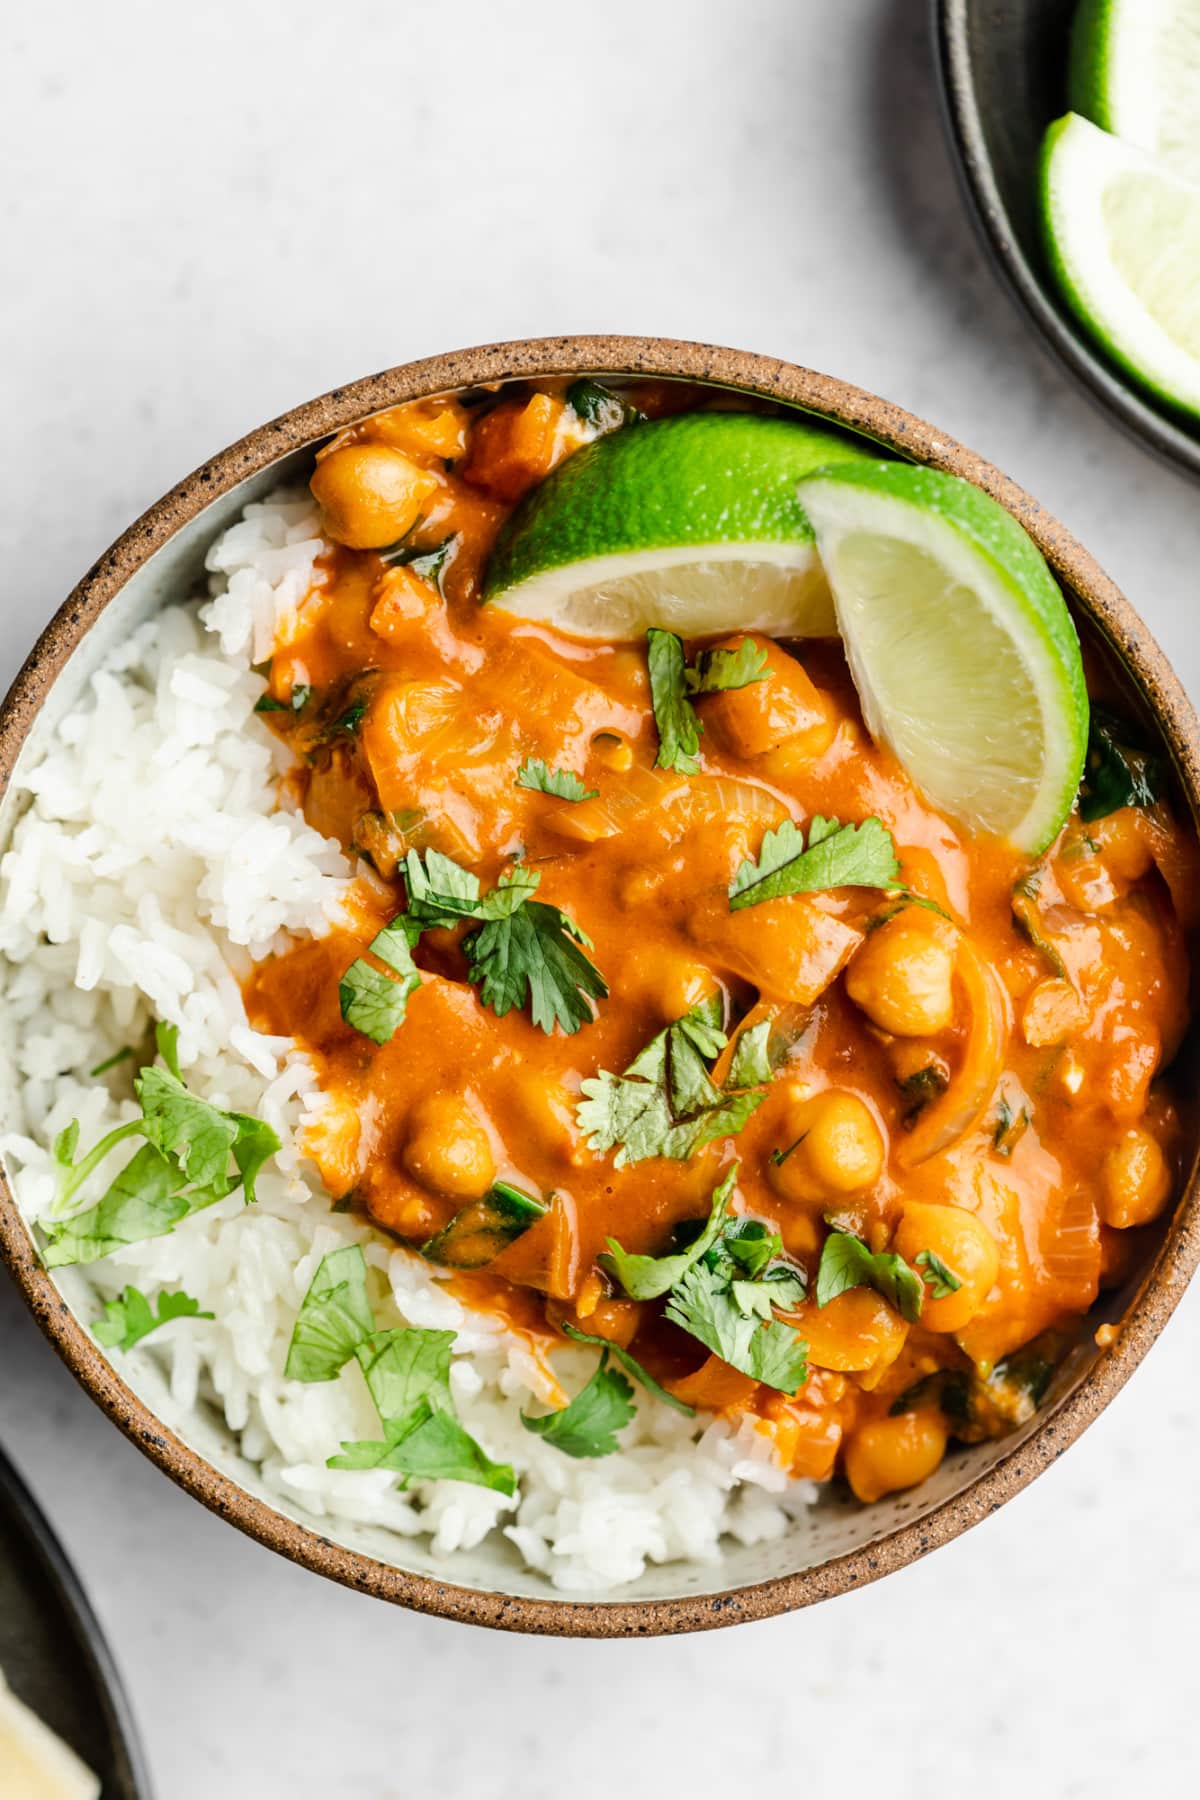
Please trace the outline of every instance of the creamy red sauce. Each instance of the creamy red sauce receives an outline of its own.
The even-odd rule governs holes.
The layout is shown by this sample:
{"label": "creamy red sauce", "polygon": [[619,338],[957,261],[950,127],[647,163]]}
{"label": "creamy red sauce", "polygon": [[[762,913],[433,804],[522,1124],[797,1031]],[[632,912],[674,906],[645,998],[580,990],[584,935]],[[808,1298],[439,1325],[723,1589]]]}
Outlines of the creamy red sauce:
{"label": "creamy red sauce", "polygon": [[[290,794],[316,828],[340,840],[362,870],[350,924],[256,968],[245,993],[256,1026],[295,1037],[311,1056],[331,1107],[309,1144],[331,1196],[418,1247],[499,1177],[549,1202],[549,1212],[483,1269],[452,1277],[474,1302],[500,1308],[526,1330],[551,1332],[562,1319],[621,1342],[694,1404],[754,1411],[773,1423],[780,1452],[797,1473],[823,1479],[842,1465],[863,1499],[921,1479],[939,1460],[953,1425],[932,1382],[897,1414],[894,1402],[939,1369],[979,1380],[1021,1347],[1071,1326],[1128,1265],[1139,1233],[1170,1203],[1179,1130],[1169,1088],[1159,1079],[1187,1025],[1188,961],[1176,903],[1193,877],[1193,845],[1166,810],[1125,808],[1085,827],[1074,816],[1038,870],[1036,894],[1013,896],[1031,861],[959,827],[925,802],[894,758],[869,738],[838,643],[768,644],[769,680],[700,699],[701,772],[691,778],[659,770],[644,643],[587,643],[478,604],[481,573],[497,530],[521,494],[584,439],[558,394],[523,391],[477,419],[453,401],[399,408],[335,442],[313,481],[331,530],[353,541],[360,514],[380,501],[367,460],[338,488],[338,453],[382,445],[417,470],[415,545],[454,544],[440,585],[365,548],[336,547],[270,671],[270,692],[289,709],[265,715],[298,754]],[[911,1324],[869,1286],[789,1315],[809,1346],[810,1378],[792,1397],[729,1369],[649,1305],[628,1301],[595,1261],[609,1237],[631,1250],[662,1254],[677,1226],[707,1216],[713,1187],[737,1161],[736,1211],[767,1221],[813,1278],[831,1213],[876,1250],[933,1251],[965,1278]],[[440,850],[492,885],[517,857],[541,873],[538,899],[560,908],[588,934],[609,994],[576,1034],[540,1031],[523,1010],[496,1017],[468,980],[460,927],[426,933],[414,953],[423,976],[391,1041],[377,1046],[342,1020],[338,981],[407,896],[396,864],[408,848]],[[713,991],[722,994],[727,1028],[771,1018],[780,1061],[766,1098],[741,1131],[682,1162],[656,1157],[623,1168],[589,1148],[575,1115],[584,1079],[625,1068],[653,1036]],[[851,887],[729,909],[729,880],[771,826],[819,814],[849,822],[877,816],[894,836],[904,883],[950,916]],[[576,773],[599,797],[578,804],[516,785],[527,758]],[[967,1436],[1007,1428],[1027,1403],[1013,1383],[979,1390]],[[647,411],[679,407],[681,394],[644,391]],[[404,513],[403,483],[383,496]]]}

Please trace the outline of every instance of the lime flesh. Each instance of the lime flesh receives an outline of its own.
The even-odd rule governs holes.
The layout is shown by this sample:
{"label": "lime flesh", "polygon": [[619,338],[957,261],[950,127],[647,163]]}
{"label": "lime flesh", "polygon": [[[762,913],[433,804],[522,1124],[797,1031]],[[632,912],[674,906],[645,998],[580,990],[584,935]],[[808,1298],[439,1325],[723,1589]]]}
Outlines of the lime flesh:
{"label": "lime flesh", "polygon": [[628,426],[576,452],[527,497],[503,529],[489,563],[483,601],[584,637],[632,640],[652,625],[693,637],[739,628],[790,637],[831,635],[836,629],[833,607],[807,518],[795,495],[798,481],[819,466],[866,460],[872,452],[846,435],[814,425],[744,413],[710,411]]}
{"label": "lime flesh", "polygon": [[1073,113],[1050,127],[1043,147],[1040,196],[1047,250],[1063,293],[1082,322],[1115,361],[1160,397],[1200,419],[1200,187],[1178,178],[1157,162]]}
{"label": "lime flesh", "polygon": [[1077,792],[1086,752],[1088,705],[1077,636],[1061,594],[1035,544],[1007,512],[970,483],[931,470],[877,463],[824,471],[800,483],[800,499],[811,519],[836,603],[837,618],[868,727],[887,746],[934,805],[975,831],[993,835],[1032,855],[1041,852],[1059,831]]}
{"label": "lime flesh", "polygon": [[1194,0],[1082,0],[1075,18],[1071,41],[1069,96],[1071,108],[1100,127],[1158,158],[1176,173],[1200,182],[1200,10]]}

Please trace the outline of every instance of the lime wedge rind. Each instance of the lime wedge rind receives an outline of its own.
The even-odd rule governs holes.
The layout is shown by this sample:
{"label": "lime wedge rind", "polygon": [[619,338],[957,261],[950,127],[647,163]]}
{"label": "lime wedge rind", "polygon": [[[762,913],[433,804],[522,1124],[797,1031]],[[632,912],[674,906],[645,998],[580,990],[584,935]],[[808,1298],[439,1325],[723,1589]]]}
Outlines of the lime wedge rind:
{"label": "lime wedge rind", "polygon": [[931,470],[883,463],[819,472],[800,484],[800,497],[813,522],[835,601],[838,622],[869,730],[888,746],[932,803],[968,827],[1000,838],[1029,854],[1038,854],[1056,837],[1077,793],[1086,750],[1088,703],[1077,637],[1061,594],[1037,548],[1011,515],[970,483]]}
{"label": "lime wedge rind", "polygon": [[1183,177],[1200,181],[1200,110],[1195,99],[1200,88],[1200,17],[1193,0],[1082,0],[1075,14],[1070,43],[1068,94],[1070,108],[1099,127],[1154,156]]}
{"label": "lime wedge rind", "polygon": [[869,453],[861,444],[833,429],[749,413],[694,413],[627,427],[578,451],[525,499],[500,534],[488,566],[483,600],[528,619],[546,620],[583,637],[637,638],[651,625],[699,636],[737,625],[778,635],[826,635],[835,629],[832,603],[814,547],[812,529],[796,497],[797,481],[816,467],[845,460],[865,460]]}
{"label": "lime wedge rind", "polygon": [[[1119,366],[1162,401],[1200,420],[1200,315],[1194,271],[1200,261],[1200,188],[1174,175],[1143,152],[1111,136],[1077,114],[1069,114],[1048,128],[1041,158],[1039,195],[1047,254],[1064,296],[1087,330]],[[1142,293],[1130,281],[1131,272],[1142,283]],[[1159,230],[1155,230],[1155,210],[1161,215]],[[1160,321],[1171,318],[1174,333]]]}

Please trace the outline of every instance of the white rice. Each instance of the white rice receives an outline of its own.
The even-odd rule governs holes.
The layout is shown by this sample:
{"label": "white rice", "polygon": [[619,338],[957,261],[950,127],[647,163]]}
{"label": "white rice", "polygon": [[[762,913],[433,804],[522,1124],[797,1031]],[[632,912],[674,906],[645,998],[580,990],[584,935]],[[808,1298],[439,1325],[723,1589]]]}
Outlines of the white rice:
{"label": "white rice", "polygon": [[[299,1141],[323,1105],[311,1068],[289,1040],[262,1036],[248,1026],[238,984],[252,960],[331,923],[349,883],[341,850],[279,804],[286,754],[252,712],[264,684],[249,668],[288,636],[313,582],[321,541],[307,494],[281,491],[246,512],[209,551],[210,600],[172,605],[123,641],[15,785],[29,796],[0,867],[0,965],[18,1093],[1,1145],[28,1221],[44,1215],[56,1192],[51,1140],[74,1117],[85,1149],[116,1122],[137,1116],[126,1064],[97,1080],[87,1071],[160,1019],[179,1027],[179,1054],[192,1086],[219,1105],[267,1118],[286,1147],[259,1179],[257,1206],[246,1208],[239,1193],[155,1239],[63,1276],[63,1289],[88,1320],[128,1283],[149,1294],[182,1287],[216,1317],[175,1322],[115,1361],[135,1388],[155,1363],[169,1385],[173,1426],[185,1434],[199,1407],[215,1407],[271,1494],[318,1517],[377,1525],[404,1539],[423,1535],[446,1558],[502,1530],[528,1564],[560,1589],[593,1595],[636,1579],[650,1562],[716,1560],[723,1533],[746,1545],[781,1535],[815,1490],[782,1474],[766,1429],[684,1417],[642,1395],[618,1456],[575,1461],[523,1430],[518,1411],[555,1392],[543,1363],[496,1319],[462,1307],[426,1263],[348,1216],[335,1214]],[[517,1468],[516,1499],[454,1481],[400,1491],[388,1472],[328,1470],[343,1440],[376,1436],[379,1422],[356,1366],[328,1384],[298,1385],[281,1374],[297,1309],[322,1255],[358,1241],[391,1294],[378,1322],[455,1329],[451,1385],[461,1419],[490,1455]],[[572,1392],[596,1365],[593,1352],[554,1350],[555,1371]],[[95,1199],[129,1149],[123,1144],[83,1197]]]}

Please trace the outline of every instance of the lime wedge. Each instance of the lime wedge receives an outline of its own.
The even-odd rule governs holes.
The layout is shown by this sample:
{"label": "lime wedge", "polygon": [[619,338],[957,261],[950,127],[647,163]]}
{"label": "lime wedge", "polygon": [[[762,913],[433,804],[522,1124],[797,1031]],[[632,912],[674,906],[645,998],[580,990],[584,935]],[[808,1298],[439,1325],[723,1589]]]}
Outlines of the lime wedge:
{"label": "lime wedge", "polygon": [[1200,419],[1200,190],[1142,153],[1072,113],[1050,126],[1043,146],[1040,191],[1043,224],[1049,257],[1068,303],[1112,358],[1160,397]]}
{"label": "lime wedge", "polygon": [[502,530],[488,566],[483,601],[584,637],[634,638],[653,625],[690,637],[735,628],[792,637],[834,634],[833,604],[815,551],[812,528],[796,498],[796,482],[819,466],[865,460],[871,452],[850,438],[818,426],[742,413],[712,411],[629,425],[577,451],[528,496]]}
{"label": "lime wedge", "polygon": [[1195,0],[1081,0],[1072,31],[1068,91],[1071,108],[1100,127],[1151,154],[1188,179],[1200,180],[1200,13]]}
{"label": "lime wedge", "polygon": [[1062,596],[1040,552],[1013,517],[978,489],[957,477],[899,464],[873,463],[821,471],[799,485],[800,500],[812,521],[835,600],[838,621],[868,727],[895,755],[933,804],[962,823],[1035,855],[1053,840],[1072,805],[1081,777],[1087,741],[1088,703],[1077,636]]}

